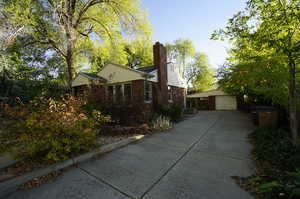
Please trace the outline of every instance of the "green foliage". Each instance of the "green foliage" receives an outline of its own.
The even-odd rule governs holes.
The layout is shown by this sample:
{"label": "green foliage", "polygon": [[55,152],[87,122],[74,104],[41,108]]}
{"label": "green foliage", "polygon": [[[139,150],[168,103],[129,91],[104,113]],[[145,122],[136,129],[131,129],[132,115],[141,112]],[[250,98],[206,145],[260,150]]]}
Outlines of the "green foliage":
{"label": "green foliage", "polygon": [[277,198],[282,198],[297,199],[300,195],[300,171],[298,170],[295,172],[291,172],[282,174],[281,176],[277,176],[274,181],[269,181],[273,178],[269,179],[265,177],[257,177],[249,179],[250,184],[252,184],[254,192],[257,194],[258,198],[270,199]]}
{"label": "green foliage", "polygon": [[215,71],[210,67],[207,55],[203,53],[196,53],[196,55],[192,57],[192,62],[187,68],[185,75],[188,85],[190,82],[193,87],[193,90],[198,91],[203,91],[207,90],[212,89],[214,88],[215,78]]}
{"label": "green foliage", "polygon": [[174,104],[173,104],[169,107],[164,107],[160,106],[156,108],[156,112],[159,116],[160,115],[170,118],[172,122],[179,122],[182,118],[183,114],[183,110],[182,106]]}
{"label": "green foliage", "polygon": [[300,183],[300,167],[299,148],[293,145],[291,139],[291,135],[286,131],[279,129],[259,129],[252,133],[250,137],[253,142],[255,147],[253,153],[257,163],[258,169],[257,177],[252,178],[247,181],[251,187],[251,190],[260,198],[270,199],[277,198],[289,198],[294,199],[299,197]]}
{"label": "green foliage", "polygon": [[[266,100],[270,100],[275,104],[284,105],[288,104],[289,82],[295,74],[291,73],[290,69],[294,67],[299,68],[300,58],[299,50],[300,44],[300,32],[298,27],[299,21],[300,8],[297,0],[283,1],[273,0],[269,1],[249,0],[245,10],[236,14],[228,23],[226,29],[217,31],[211,36],[215,39],[222,39],[227,38],[232,41],[234,47],[230,52],[229,63],[224,66],[219,72],[220,85],[228,92],[235,94],[245,95],[258,95],[263,96]],[[300,82],[299,75],[296,81]]]}
{"label": "green foliage", "polygon": [[0,103],[15,105],[21,102],[22,103],[28,103],[35,98],[42,95],[48,97],[57,98],[55,99],[60,98],[60,96],[66,93],[66,88],[58,83],[57,81],[51,80],[53,81],[43,80],[44,81],[38,80],[29,80],[23,79],[15,80],[11,80],[3,78],[0,77]]}
{"label": "green foliage", "polygon": [[189,58],[195,55],[195,48],[191,40],[182,38],[174,41],[173,44],[166,44],[167,53],[168,61],[175,63],[179,66],[179,72],[183,77],[185,72],[187,63]]}
{"label": "green foliage", "polygon": [[112,42],[108,41],[103,42],[100,46],[96,47],[93,51],[90,58],[92,65],[90,72],[98,72],[109,62],[111,62],[131,67],[136,67],[149,66],[153,64],[152,44],[152,40],[148,38],[150,36],[146,36],[138,38],[132,40],[117,39]]}
{"label": "green foliage", "polygon": [[185,39],[178,39],[171,43],[166,45],[168,60],[173,63],[178,67],[179,74],[187,80],[188,86],[192,86],[193,90],[202,91],[212,89],[215,81],[214,75],[215,71],[210,67],[207,55],[203,53],[198,53],[195,48],[191,40]]}
{"label": "green foliage", "polygon": [[36,1],[28,0],[13,0],[9,1],[2,1],[1,6],[1,14],[0,21],[5,18],[4,22],[10,27],[10,32],[3,26],[4,35],[9,39],[8,45],[14,42],[15,37],[27,35],[29,39],[21,46],[24,50],[28,46],[39,45],[40,48],[49,51],[55,51],[64,61],[65,71],[67,71],[69,87],[74,76],[75,64],[79,66],[86,61],[84,57],[92,53],[92,43],[98,41],[98,43],[109,40],[113,41],[117,39],[121,38],[125,35],[147,35],[151,33],[150,26],[145,13],[140,8],[140,0],[117,0],[113,1],[99,0],[51,0],[53,1],[41,0]]}
{"label": "green foliage", "polygon": [[7,136],[11,136],[15,138],[6,146],[16,152],[16,157],[28,159],[33,159],[57,161],[67,159],[73,155],[93,148],[96,144],[96,134],[95,125],[105,122],[110,120],[109,117],[103,116],[100,112],[95,110],[89,115],[81,108],[84,103],[80,100],[70,97],[65,98],[61,101],[57,101],[52,99],[47,99],[42,97],[33,101],[29,104],[20,106],[14,108],[7,106],[5,108],[5,113],[15,119],[16,119],[16,123],[11,127]]}
{"label": "green foliage", "polygon": [[255,139],[255,146],[254,153],[257,160],[267,161],[268,162],[278,169],[286,169],[295,166],[293,162],[289,162],[290,158],[296,153],[296,149],[293,145],[290,136],[289,132],[279,129],[280,130],[270,129],[257,129],[251,136],[254,141]]}

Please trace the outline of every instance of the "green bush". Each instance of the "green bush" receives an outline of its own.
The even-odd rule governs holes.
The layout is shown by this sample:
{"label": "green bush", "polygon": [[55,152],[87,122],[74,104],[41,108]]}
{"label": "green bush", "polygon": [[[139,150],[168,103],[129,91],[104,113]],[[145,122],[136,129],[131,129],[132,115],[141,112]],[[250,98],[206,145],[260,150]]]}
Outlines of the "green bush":
{"label": "green bush", "polygon": [[165,116],[170,118],[172,122],[179,122],[182,118],[183,114],[183,110],[182,106],[174,104],[169,107],[164,107],[160,106],[156,108],[156,111],[158,115],[160,115]]}
{"label": "green bush", "polygon": [[111,114],[110,109],[111,109],[111,105],[106,103],[102,103],[98,101],[92,100],[88,100],[83,106],[83,108],[87,113],[92,114],[93,111],[95,110],[99,111],[104,114]]}
{"label": "green bush", "polygon": [[62,100],[58,101],[51,99],[40,98],[31,102],[29,105],[25,105],[17,109],[7,106],[5,109],[5,113],[17,119],[16,123],[10,130],[14,135],[14,140],[7,146],[14,150],[17,158],[35,159],[50,160],[55,161],[67,159],[75,154],[92,149],[96,144],[96,134],[95,125],[109,120],[109,117],[105,117],[99,111],[93,111],[90,116],[82,108],[85,102],[71,97],[67,97]]}
{"label": "green bush", "polygon": [[252,137],[255,143],[256,148],[255,146],[254,152],[255,156],[258,160],[266,161],[272,164],[277,169],[279,169],[284,168],[282,169],[290,168],[292,165],[290,161],[289,160],[296,152],[296,148],[294,147],[289,134],[287,131],[280,129],[257,129],[252,135]]}
{"label": "green bush", "polygon": [[44,80],[45,81],[35,80],[20,79],[16,80],[2,80],[0,84],[0,105],[1,103],[13,105],[18,105],[20,101],[26,104],[43,93],[43,96],[45,96],[57,99],[67,92],[67,88],[61,85],[53,80],[52,81]]}
{"label": "green bush", "polygon": [[261,128],[252,133],[250,137],[254,145],[253,154],[256,160],[258,168],[257,177],[249,179],[249,183],[252,187],[252,191],[260,198],[270,199],[277,198],[299,198],[300,194],[300,152],[299,148],[293,145],[289,132],[281,129],[265,129]]}

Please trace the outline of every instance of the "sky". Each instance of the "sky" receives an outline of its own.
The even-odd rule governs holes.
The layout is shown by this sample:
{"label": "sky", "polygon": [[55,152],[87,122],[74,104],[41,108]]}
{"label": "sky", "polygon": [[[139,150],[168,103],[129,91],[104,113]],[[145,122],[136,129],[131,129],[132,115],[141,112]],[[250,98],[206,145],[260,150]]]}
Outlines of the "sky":
{"label": "sky", "polygon": [[170,43],[179,38],[186,38],[192,40],[198,52],[203,52],[207,54],[212,67],[217,68],[218,66],[223,64],[227,56],[226,49],[230,48],[229,42],[216,41],[210,40],[212,32],[217,29],[224,28],[229,18],[230,18],[236,13],[244,8],[247,0],[142,0],[142,8],[147,11],[153,30],[153,40],[163,43]]}

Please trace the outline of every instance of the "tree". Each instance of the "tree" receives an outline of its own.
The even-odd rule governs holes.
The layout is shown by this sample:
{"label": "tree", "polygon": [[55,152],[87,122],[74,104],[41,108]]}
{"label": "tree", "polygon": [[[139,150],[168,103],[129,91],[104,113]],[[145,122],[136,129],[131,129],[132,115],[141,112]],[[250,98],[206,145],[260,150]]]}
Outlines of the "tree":
{"label": "tree", "polygon": [[[275,79],[277,73],[249,73],[252,74],[262,74],[257,76],[252,76],[256,79],[261,77],[270,78],[270,83],[273,84],[277,81],[286,80],[284,84],[287,89],[290,121],[290,128],[294,139],[298,138],[297,121],[296,112],[299,101],[296,84],[297,78],[296,74],[299,67],[300,55],[300,31],[299,27],[300,21],[300,8],[298,0],[270,0],[266,1],[262,0],[248,0],[246,9],[242,12],[240,12],[231,19],[229,21],[228,25],[225,30],[221,30],[213,34],[213,37],[217,37],[221,39],[226,37],[235,42],[236,49],[243,49],[241,54],[235,51],[236,55],[233,71],[239,65],[244,67],[248,64],[249,68],[255,64],[265,68],[271,68],[270,70],[280,66],[280,72],[285,75]],[[243,54],[247,50],[249,51],[251,56]],[[250,49],[245,45],[251,45]],[[264,82],[269,81],[265,79]]]}
{"label": "tree", "polygon": [[122,32],[133,33],[142,30],[147,31],[148,23],[144,23],[146,18],[143,12],[139,9],[138,0],[18,0],[2,1],[2,8],[5,12],[5,17],[14,27],[18,27],[14,34],[28,35],[32,36],[32,40],[24,45],[31,45],[34,43],[38,43],[46,49],[50,49],[54,50],[65,60],[68,74],[68,81],[70,88],[74,73],[74,63],[76,55],[82,52],[79,45],[95,38],[105,40],[108,38],[112,39],[119,36]]}
{"label": "tree", "polygon": [[138,67],[148,66],[153,65],[153,44],[152,40],[146,37],[142,38],[139,38],[135,40],[127,42],[127,43],[125,46],[125,51],[127,55],[127,65],[131,67],[131,68]]}
{"label": "tree", "polygon": [[202,53],[197,53],[192,57],[192,61],[191,62],[186,69],[185,76],[188,85],[192,85],[194,90],[201,91],[209,90],[210,89],[214,87],[215,80],[214,75],[214,70],[210,68],[209,62],[206,54]]}
{"label": "tree", "polygon": [[194,46],[191,40],[182,38],[174,41],[173,44],[166,44],[167,54],[169,63],[170,61],[179,65],[179,71],[183,78],[187,66],[186,65],[192,56],[194,56],[196,51]]}
{"label": "tree", "polygon": [[103,67],[106,63],[111,62],[126,66],[128,66],[132,68],[136,67],[140,67],[153,65],[152,39],[147,38],[151,36],[143,37],[136,38],[132,40],[126,40],[122,38],[118,40],[114,40],[114,42],[107,40],[97,47],[95,47],[90,58],[91,66],[91,70],[89,71],[95,72],[99,72]]}

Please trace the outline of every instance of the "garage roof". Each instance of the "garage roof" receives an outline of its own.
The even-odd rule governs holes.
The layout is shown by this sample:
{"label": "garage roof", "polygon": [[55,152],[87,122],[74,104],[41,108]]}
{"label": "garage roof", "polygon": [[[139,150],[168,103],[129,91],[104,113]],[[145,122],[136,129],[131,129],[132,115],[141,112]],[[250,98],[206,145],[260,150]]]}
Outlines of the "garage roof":
{"label": "garage roof", "polygon": [[203,92],[192,94],[187,96],[187,98],[199,98],[204,97],[215,96],[219,96],[230,95],[226,93],[221,90],[217,89],[213,89],[215,90],[211,90]]}

